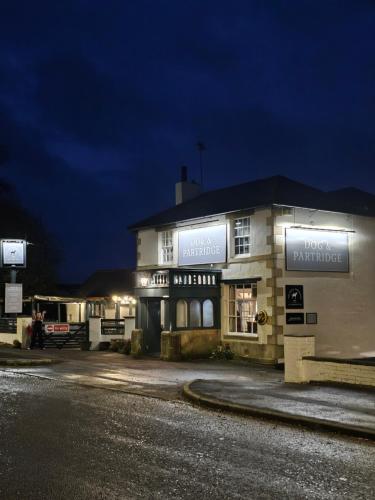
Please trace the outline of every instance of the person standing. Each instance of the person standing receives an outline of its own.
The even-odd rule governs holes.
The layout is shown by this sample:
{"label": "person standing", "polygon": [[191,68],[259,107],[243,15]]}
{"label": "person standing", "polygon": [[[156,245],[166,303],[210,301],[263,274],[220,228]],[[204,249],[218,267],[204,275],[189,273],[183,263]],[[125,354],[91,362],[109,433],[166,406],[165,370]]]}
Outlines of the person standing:
{"label": "person standing", "polygon": [[37,341],[40,349],[45,349],[44,344],[43,328],[43,324],[44,318],[46,311],[41,312],[43,313],[37,312],[33,312],[32,335],[30,349],[34,348]]}

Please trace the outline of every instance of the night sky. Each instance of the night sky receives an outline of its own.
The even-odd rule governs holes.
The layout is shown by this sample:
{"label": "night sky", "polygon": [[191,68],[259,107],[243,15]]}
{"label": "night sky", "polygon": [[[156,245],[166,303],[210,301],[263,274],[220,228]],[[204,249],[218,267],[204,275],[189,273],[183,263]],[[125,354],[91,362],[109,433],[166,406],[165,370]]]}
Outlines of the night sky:
{"label": "night sky", "polygon": [[375,2],[371,1],[313,0],[236,1],[90,0],[32,1],[2,0],[0,10],[0,142],[8,148],[9,158],[1,167],[0,176],[14,185],[21,201],[39,217],[55,237],[63,253],[60,276],[63,281],[79,282],[97,269],[134,266],[135,246],[127,225],[174,204],[174,188],[182,163],[189,166],[189,175],[199,181],[199,161],[195,143],[200,139],[208,146],[203,156],[205,189],[213,189],[279,173],[326,190],[352,185],[375,193]]}

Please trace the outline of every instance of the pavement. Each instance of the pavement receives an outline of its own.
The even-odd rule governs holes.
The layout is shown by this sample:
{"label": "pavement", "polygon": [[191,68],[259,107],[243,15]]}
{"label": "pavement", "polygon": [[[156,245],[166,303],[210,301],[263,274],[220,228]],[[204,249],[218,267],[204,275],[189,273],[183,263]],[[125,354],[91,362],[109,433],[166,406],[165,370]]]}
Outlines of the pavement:
{"label": "pavement", "polygon": [[[375,440],[375,390],[351,386],[307,384],[285,384],[283,371],[271,367],[256,365],[238,361],[201,360],[188,362],[166,362],[159,359],[150,357],[138,359],[112,352],[82,351],[48,349],[38,352],[38,360],[48,359],[52,360],[52,365],[13,367],[14,371],[25,375],[144,396],[173,401],[180,400],[182,395],[194,403],[215,409],[260,418],[266,418],[326,431],[332,431]],[[35,357],[30,351],[21,351],[24,358]],[[0,349],[0,360],[5,351]]]}

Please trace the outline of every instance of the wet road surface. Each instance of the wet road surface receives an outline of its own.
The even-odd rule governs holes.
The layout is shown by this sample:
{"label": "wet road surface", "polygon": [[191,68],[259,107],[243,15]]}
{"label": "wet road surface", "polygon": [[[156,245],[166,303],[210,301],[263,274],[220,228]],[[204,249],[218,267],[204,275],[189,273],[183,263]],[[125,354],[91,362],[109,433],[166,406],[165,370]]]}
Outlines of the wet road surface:
{"label": "wet road surface", "polygon": [[375,445],[365,440],[340,437],[333,434],[319,434],[296,427],[211,412],[177,401],[168,401],[70,384],[2,371],[0,375],[0,425],[1,437],[0,460],[0,496],[1,500],[26,499],[186,499],[216,498],[283,499],[373,499],[375,495]]}

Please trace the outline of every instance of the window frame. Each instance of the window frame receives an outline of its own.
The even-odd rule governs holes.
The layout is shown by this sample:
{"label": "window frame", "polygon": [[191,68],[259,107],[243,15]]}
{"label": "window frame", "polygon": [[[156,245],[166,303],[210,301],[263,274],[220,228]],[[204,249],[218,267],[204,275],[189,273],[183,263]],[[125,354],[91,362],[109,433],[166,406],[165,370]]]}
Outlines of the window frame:
{"label": "window frame", "polygon": [[160,259],[160,264],[163,265],[173,264],[174,258],[174,234],[173,230],[169,230],[160,232],[160,253],[159,251]]}
{"label": "window frame", "polygon": [[[232,283],[228,285],[228,302],[226,310],[226,314],[228,323],[228,331],[227,335],[239,336],[247,338],[258,338],[258,326],[255,319],[258,310],[257,291],[257,283]],[[237,290],[244,290],[249,288],[251,291],[251,297],[248,299],[237,299]],[[244,304],[242,303],[247,302],[249,303],[249,311],[248,315],[239,313],[238,303]],[[239,320],[241,322],[245,321],[251,325],[251,332],[243,331],[239,331],[238,325]],[[233,323],[235,325],[235,329],[230,328]],[[231,287],[234,292],[231,298]],[[253,314],[249,313],[253,307]]]}
{"label": "window frame", "polygon": [[[251,251],[251,218],[249,214],[248,216],[238,217],[233,219],[232,226],[232,236],[233,250],[232,255],[236,258],[246,257],[250,255]],[[241,243],[237,246],[235,241],[247,239],[245,238],[249,238],[247,243]],[[236,231],[241,230],[248,229],[248,231],[244,234],[236,234]],[[243,226],[239,226],[236,224],[240,221],[245,221],[249,221]],[[242,252],[237,254],[237,248],[246,248],[247,251]]]}
{"label": "window frame", "polygon": [[[215,300],[211,297],[206,297],[200,298],[196,297],[186,298],[179,298],[175,303],[175,326],[176,330],[196,330],[218,329],[217,310],[217,305]],[[177,309],[179,301],[183,301],[186,303],[187,311],[187,317],[186,326],[178,326],[178,316]],[[206,301],[210,301],[212,305],[212,326],[204,326],[204,310],[203,306]],[[199,311],[200,319],[199,326],[192,325],[191,318],[191,304],[196,302],[199,304]]]}

